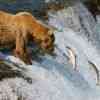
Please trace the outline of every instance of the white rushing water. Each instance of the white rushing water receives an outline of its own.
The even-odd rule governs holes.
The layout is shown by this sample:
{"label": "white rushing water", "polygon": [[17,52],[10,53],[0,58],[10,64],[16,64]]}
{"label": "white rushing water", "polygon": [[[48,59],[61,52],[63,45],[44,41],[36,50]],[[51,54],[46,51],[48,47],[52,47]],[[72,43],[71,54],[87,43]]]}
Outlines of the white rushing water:
{"label": "white rushing water", "polygon": [[[54,32],[56,39],[55,43],[57,47],[55,51],[56,55],[55,57],[52,57],[48,55],[40,58],[39,60],[33,61],[33,65],[32,66],[26,65],[18,59],[15,58],[11,56],[7,56],[6,59],[8,59],[11,61],[16,63],[22,67],[26,68],[28,70],[24,72],[21,73],[25,73],[23,74],[32,78],[32,83],[30,84],[22,78],[17,78],[5,79],[0,82],[0,100],[19,100],[19,98],[22,100],[70,100],[99,100],[100,98],[100,86],[96,86],[96,74],[93,68],[88,62],[89,61],[90,61],[96,64],[96,66],[100,71],[100,57],[98,45],[97,43],[99,43],[95,35],[97,34],[96,30],[98,30],[95,28],[97,24],[96,23],[92,16],[88,11],[83,5],[79,3],[79,4],[67,8],[52,15],[50,13],[49,23],[58,29]],[[77,57],[77,71],[74,70],[72,65],[68,61],[68,50],[65,48],[68,46],[75,50],[74,51]]]}

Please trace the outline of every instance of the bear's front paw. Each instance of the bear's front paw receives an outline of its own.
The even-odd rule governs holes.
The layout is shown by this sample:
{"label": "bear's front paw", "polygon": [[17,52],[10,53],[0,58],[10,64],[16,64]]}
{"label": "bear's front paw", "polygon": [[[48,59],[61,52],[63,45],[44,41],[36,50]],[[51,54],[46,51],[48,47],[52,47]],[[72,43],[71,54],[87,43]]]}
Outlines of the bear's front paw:
{"label": "bear's front paw", "polygon": [[17,50],[14,50],[14,56],[19,58],[27,64],[31,65],[30,64],[32,65],[32,61],[30,56],[26,53],[25,52],[23,53]]}

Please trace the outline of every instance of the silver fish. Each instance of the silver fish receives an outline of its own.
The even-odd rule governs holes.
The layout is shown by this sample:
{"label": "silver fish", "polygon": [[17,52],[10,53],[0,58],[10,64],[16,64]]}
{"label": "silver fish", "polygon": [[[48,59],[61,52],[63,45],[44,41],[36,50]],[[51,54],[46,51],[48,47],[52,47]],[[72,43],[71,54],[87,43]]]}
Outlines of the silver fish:
{"label": "silver fish", "polygon": [[68,51],[69,56],[68,54],[69,60],[69,64],[70,62],[73,66],[74,70],[77,70],[77,56],[74,49],[68,46],[66,47]]}
{"label": "silver fish", "polygon": [[96,84],[99,85],[100,84],[99,79],[99,70],[95,64],[93,62],[89,61],[87,62],[92,66],[96,73],[97,79],[97,80]]}

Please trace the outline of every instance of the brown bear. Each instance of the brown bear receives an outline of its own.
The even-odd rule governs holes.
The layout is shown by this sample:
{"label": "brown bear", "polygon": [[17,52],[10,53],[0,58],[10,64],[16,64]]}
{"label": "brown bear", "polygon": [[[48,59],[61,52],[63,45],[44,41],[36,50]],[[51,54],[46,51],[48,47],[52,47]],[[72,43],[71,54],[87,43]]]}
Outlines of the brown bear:
{"label": "brown bear", "polygon": [[28,64],[31,63],[29,57],[27,49],[27,44],[31,41],[37,43],[37,45],[41,47],[42,50],[48,53],[50,53],[54,51],[54,35],[51,29],[40,21],[38,20],[31,14],[27,12],[20,12],[16,14],[12,14],[2,11],[0,11],[0,48],[9,48],[13,49],[14,47],[15,51],[14,49],[15,53],[15,56],[17,56],[23,60],[24,62]]}

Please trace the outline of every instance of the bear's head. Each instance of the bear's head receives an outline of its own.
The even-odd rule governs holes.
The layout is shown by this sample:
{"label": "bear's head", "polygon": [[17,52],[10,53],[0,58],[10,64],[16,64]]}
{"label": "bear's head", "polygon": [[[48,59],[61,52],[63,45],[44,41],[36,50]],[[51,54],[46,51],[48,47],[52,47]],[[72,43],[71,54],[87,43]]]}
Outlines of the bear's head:
{"label": "bear's head", "polygon": [[47,53],[52,53],[54,51],[54,47],[55,37],[53,33],[52,29],[50,29],[46,27],[45,27],[41,24],[39,22],[36,28],[34,33],[33,31],[33,35],[34,41],[36,41],[39,45],[42,50]]}

